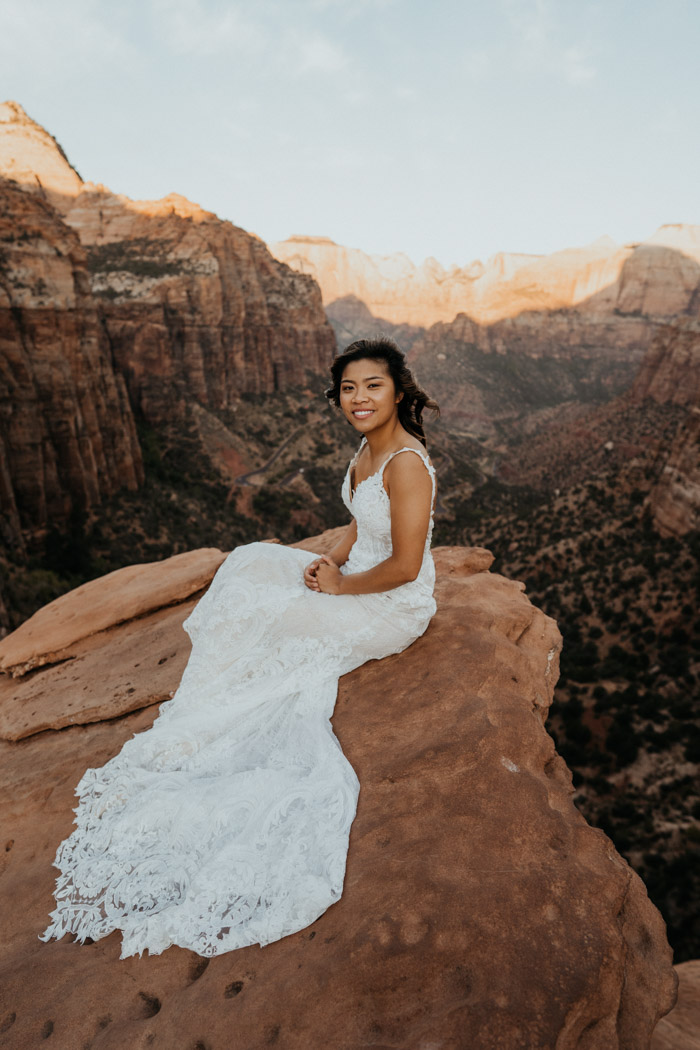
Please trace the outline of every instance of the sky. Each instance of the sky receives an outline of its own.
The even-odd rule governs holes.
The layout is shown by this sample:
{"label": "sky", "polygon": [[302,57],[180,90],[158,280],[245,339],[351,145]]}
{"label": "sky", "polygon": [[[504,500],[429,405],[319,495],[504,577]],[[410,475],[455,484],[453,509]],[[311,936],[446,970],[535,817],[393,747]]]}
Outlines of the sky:
{"label": "sky", "polygon": [[663,223],[700,223],[700,0],[59,0],[0,0],[0,100],[13,99],[57,138],[82,177],[136,199],[155,199],[175,191],[270,242],[296,234],[324,236],[371,253],[405,252],[416,264],[431,256],[447,267],[489,257],[498,251],[548,253],[608,235],[620,243],[642,240]]}

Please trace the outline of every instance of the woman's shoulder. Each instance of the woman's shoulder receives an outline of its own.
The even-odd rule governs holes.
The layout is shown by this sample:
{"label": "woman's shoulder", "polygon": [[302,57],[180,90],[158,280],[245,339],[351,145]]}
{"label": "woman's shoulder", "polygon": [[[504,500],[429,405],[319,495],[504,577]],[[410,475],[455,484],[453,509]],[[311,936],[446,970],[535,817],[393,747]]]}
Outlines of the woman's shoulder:
{"label": "woman's shoulder", "polygon": [[398,461],[415,461],[417,457],[411,456],[401,456],[398,454],[407,451],[412,451],[418,454],[425,462],[429,462],[429,456],[426,447],[417,437],[404,431],[401,445],[392,452],[390,458],[391,462]]}
{"label": "woman's shoulder", "polygon": [[[432,479],[434,475],[434,468],[431,462],[426,449],[420,442],[411,440],[392,453],[385,463],[385,477],[415,480],[426,476],[426,468]],[[412,455],[404,454],[408,452],[416,453]]]}

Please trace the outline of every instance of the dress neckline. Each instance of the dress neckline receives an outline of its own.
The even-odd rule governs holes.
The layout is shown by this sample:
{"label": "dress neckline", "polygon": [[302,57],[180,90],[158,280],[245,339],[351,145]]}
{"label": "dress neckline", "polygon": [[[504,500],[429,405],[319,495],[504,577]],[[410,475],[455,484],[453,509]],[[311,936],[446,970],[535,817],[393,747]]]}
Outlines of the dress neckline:
{"label": "dress neckline", "polygon": [[363,436],[362,440],[351,462],[348,470],[349,476],[349,502],[352,504],[359,488],[363,484],[378,475],[382,474],[384,469],[390,460],[400,452],[408,450],[413,451],[420,455],[433,479],[434,467],[428,461],[427,453],[411,446],[403,446],[388,455],[378,469],[371,474],[364,478],[353,487],[353,476],[357,460],[361,451],[367,443],[367,439]]}

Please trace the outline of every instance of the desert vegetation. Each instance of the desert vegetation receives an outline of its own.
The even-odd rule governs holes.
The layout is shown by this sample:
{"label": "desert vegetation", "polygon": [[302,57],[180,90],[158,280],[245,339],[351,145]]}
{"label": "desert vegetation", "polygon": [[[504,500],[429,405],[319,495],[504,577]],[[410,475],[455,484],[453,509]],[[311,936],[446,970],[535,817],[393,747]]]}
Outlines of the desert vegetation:
{"label": "desert vegetation", "polygon": [[573,774],[576,803],[590,822],[604,830],[645,881],[650,895],[665,916],[677,961],[700,954],[700,800],[697,789],[700,760],[700,535],[696,533],[681,539],[663,538],[654,530],[646,499],[657,470],[652,451],[626,466],[603,471],[556,494],[491,482],[452,506],[453,516],[438,523],[436,542],[482,543],[496,553],[494,570],[524,581],[531,600],[558,621],[564,640],[560,677],[547,726]]}

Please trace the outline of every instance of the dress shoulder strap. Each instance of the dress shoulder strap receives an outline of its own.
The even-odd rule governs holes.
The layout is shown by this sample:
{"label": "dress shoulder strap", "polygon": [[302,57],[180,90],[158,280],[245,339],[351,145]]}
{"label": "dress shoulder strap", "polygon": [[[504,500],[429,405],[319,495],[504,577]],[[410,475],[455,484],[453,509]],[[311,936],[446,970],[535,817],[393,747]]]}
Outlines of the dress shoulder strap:
{"label": "dress shoulder strap", "polygon": [[348,470],[351,470],[355,465],[357,461],[359,455],[363,448],[367,442],[366,436],[363,436],[361,442],[356,451],[350,462]]}
{"label": "dress shoulder strap", "polygon": [[406,451],[411,451],[420,457],[432,479],[433,500],[435,496],[436,486],[436,478],[435,469],[432,464],[428,461],[427,454],[411,446],[406,446],[397,450],[389,455],[382,465],[379,472],[382,476],[387,465],[394,457]]}

